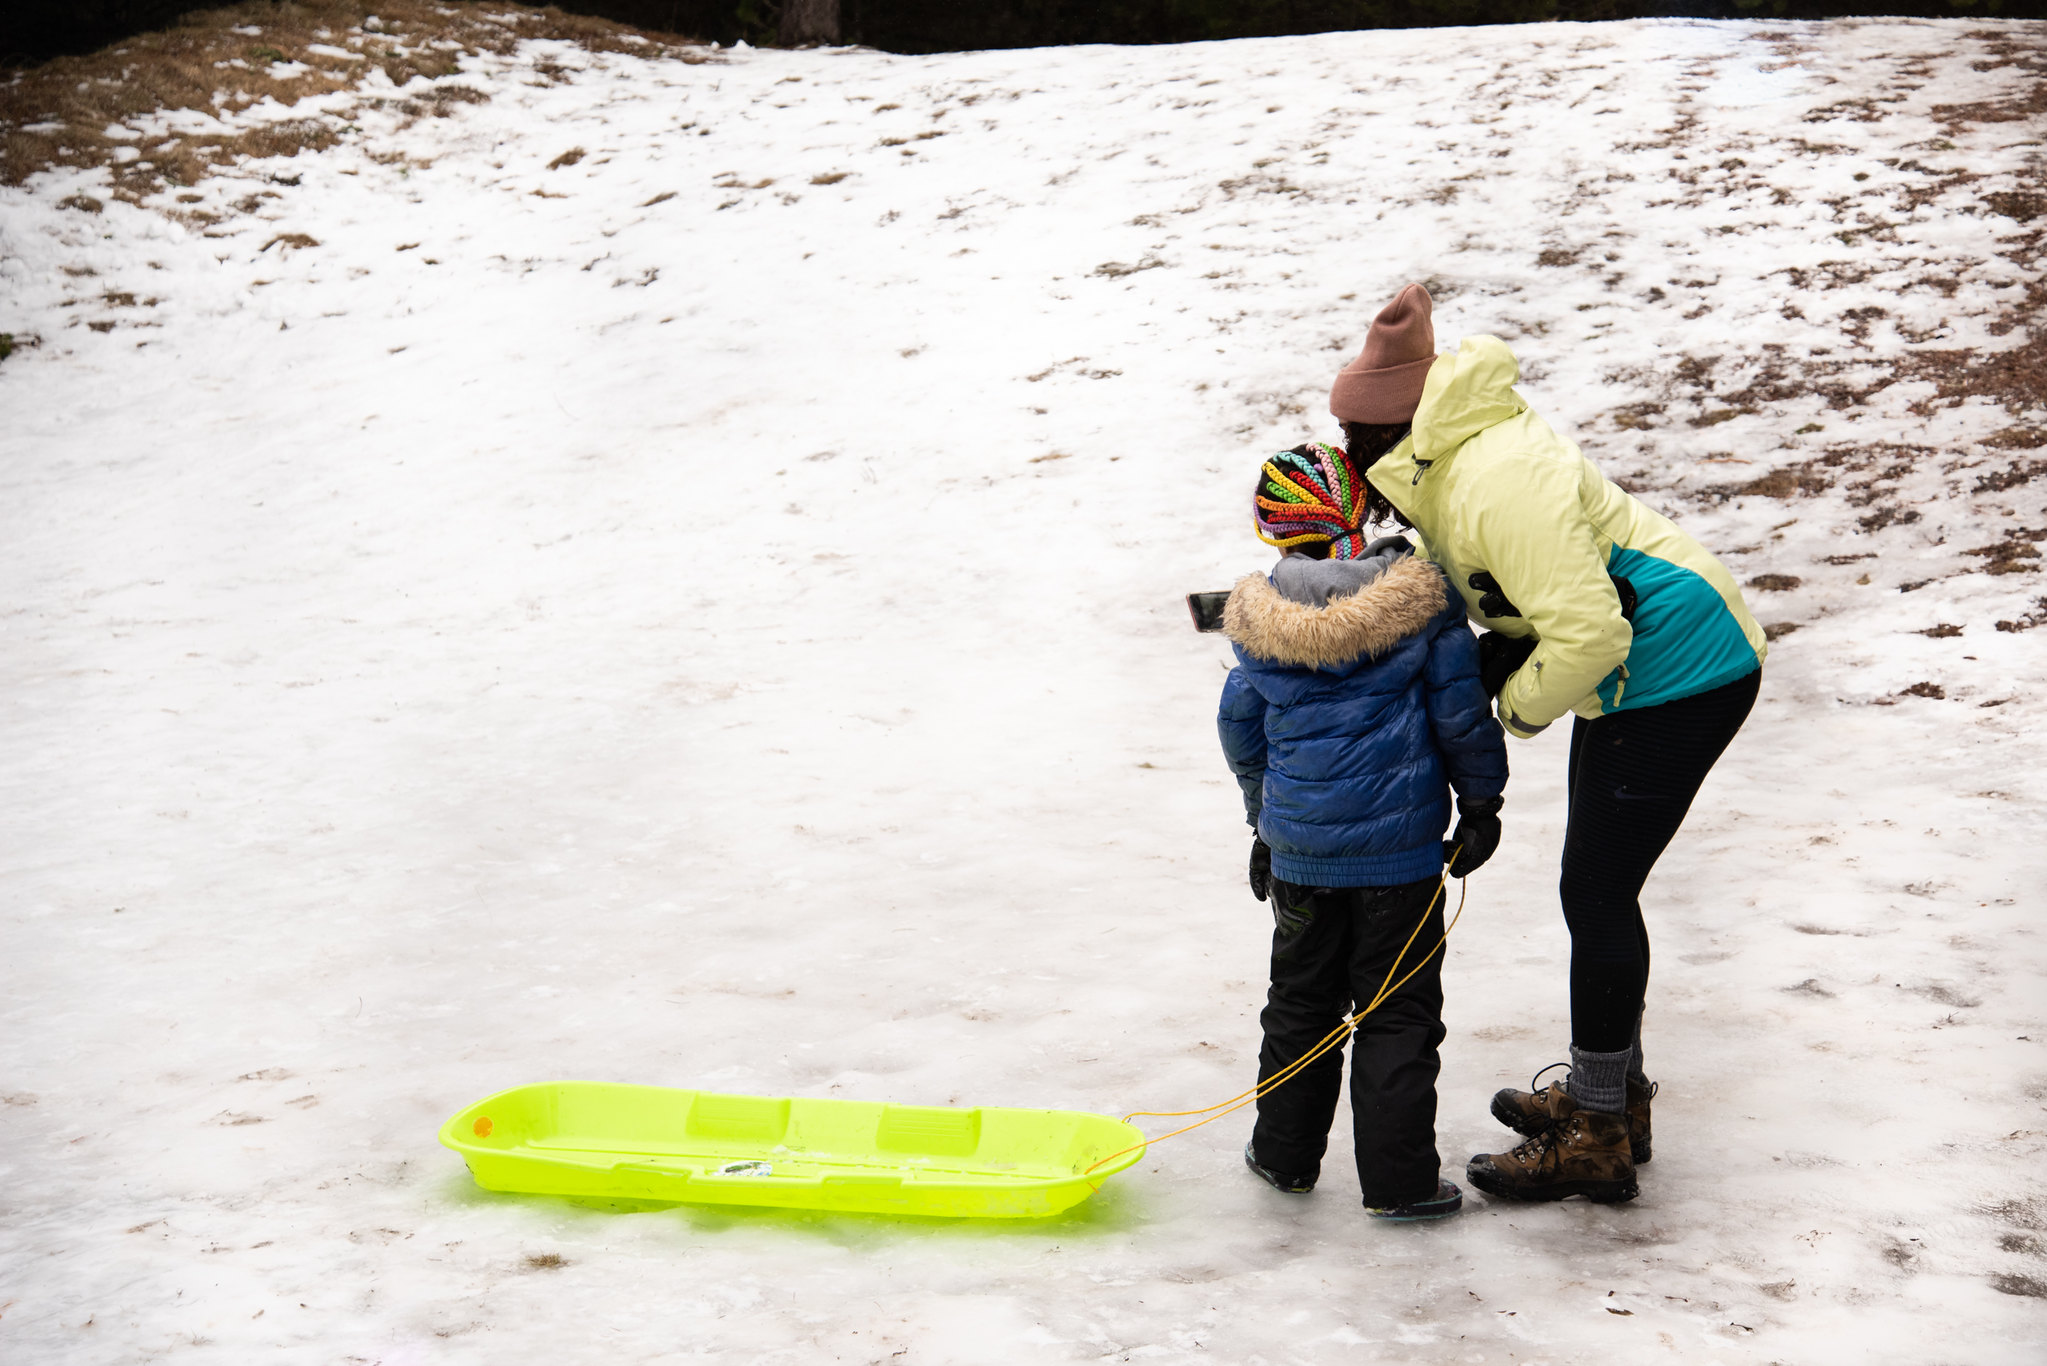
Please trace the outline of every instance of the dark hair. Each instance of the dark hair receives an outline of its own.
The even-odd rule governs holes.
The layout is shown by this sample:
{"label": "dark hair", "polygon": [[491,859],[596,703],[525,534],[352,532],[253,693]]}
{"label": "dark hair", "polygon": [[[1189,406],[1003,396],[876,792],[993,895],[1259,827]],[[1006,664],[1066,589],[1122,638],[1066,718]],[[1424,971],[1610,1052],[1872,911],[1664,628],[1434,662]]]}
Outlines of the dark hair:
{"label": "dark hair", "polygon": [[[1346,452],[1362,478],[1369,466],[1394,448],[1411,431],[1411,423],[1370,424],[1339,420],[1345,439]],[[1365,517],[1367,526],[1391,520],[1406,529],[1412,526],[1367,479]]]}

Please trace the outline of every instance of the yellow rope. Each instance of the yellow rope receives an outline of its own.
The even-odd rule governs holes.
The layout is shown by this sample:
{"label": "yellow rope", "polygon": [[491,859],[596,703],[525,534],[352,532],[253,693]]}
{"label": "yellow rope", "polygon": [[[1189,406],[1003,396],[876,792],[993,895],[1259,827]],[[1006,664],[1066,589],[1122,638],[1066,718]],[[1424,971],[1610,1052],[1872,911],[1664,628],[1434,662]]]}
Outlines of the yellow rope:
{"label": "yellow rope", "polygon": [[1165,1118],[1204,1115],[1202,1119],[1108,1155],[1087,1166],[1081,1174],[1086,1175],[1124,1155],[1188,1132],[1243,1108],[1297,1076],[1301,1070],[1340,1044],[1344,1036],[1425,966],[1443,948],[1463,911],[1468,884],[1461,878],[1458,908],[1438,941],[1419,962],[1395,982],[1394,977],[1407,953],[1443,898],[1447,887],[1447,871],[1416,925],[1394,961],[1373,1000],[1349,1016],[1309,1052],[1248,1090],[1219,1103],[1198,1109],[1169,1112],[1134,1111],[1124,1117],[1125,1124],[1140,1116]]}

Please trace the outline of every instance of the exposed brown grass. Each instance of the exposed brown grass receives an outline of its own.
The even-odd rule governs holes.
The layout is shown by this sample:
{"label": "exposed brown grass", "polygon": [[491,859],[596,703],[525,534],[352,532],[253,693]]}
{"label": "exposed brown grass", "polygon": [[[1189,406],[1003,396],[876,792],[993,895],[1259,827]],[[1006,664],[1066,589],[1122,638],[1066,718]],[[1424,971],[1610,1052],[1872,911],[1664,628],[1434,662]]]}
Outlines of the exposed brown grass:
{"label": "exposed brown grass", "polygon": [[[1901,377],[1934,381],[1942,401],[1959,402],[1971,397],[1989,397],[2014,415],[2047,410],[2047,270],[2047,229],[2030,226],[2047,214],[2047,196],[2038,191],[2039,172],[2047,167],[2047,160],[2036,152],[2031,159],[2033,186],[2022,190],[1985,193],[1980,201],[1985,209],[2026,229],[2002,240],[2005,257],[2020,266],[2027,293],[1992,328],[1998,333],[2021,332],[2027,339],[2016,348],[1987,353],[1965,350],[1916,352],[1900,364]],[[1968,36],[1983,42],[1990,55],[1975,65],[1978,70],[2016,68],[2031,77],[2001,99],[1965,105],[1938,106],[1934,111],[1952,133],[1972,124],[2038,123],[2047,116],[2047,31],[2035,29],[1975,32]],[[2020,428],[2012,431],[2016,439],[1992,445],[2019,446],[2027,444]]]}
{"label": "exposed brown grass", "polygon": [[[1931,346],[1899,328],[1906,347],[1886,357],[1871,353],[1865,339],[1883,312],[1865,306],[1842,316],[1843,356],[1798,356],[1768,344],[1724,367],[1720,356],[1701,356],[1628,376],[1649,389],[1656,399],[1614,411],[1616,426],[1648,427],[1690,408],[1695,429],[1817,398],[1834,411],[1858,407],[1900,380],[1930,383],[1934,392],[1911,409],[1927,417],[1940,409],[1987,399],[2005,412],[2007,425],[1978,443],[1979,450],[1952,453],[1901,443],[1844,444],[1742,481],[1699,488],[1696,496],[1721,501],[1746,495],[1791,501],[1831,494],[1859,512],[1854,523],[1864,535],[1923,521],[1907,477],[1936,465],[1945,472],[1971,471],[1975,496],[2004,494],[2047,477],[2047,246],[2047,198],[2037,189],[2047,157],[2035,151],[2017,189],[1985,190],[1977,173],[1949,173],[1913,204],[1956,191],[1976,200],[1969,212],[2009,223],[1997,242],[1998,254],[2017,268],[2025,291],[1990,322],[1989,330],[2019,343],[1994,349]],[[1974,124],[2037,124],[2047,107],[2047,32],[2026,31],[1994,36],[1982,68],[2014,67],[2033,77],[2000,99],[1938,110],[1951,134]],[[2009,525],[2025,515],[2018,507],[1979,508],[1981,531],[1998,538],[1960,552],[1992,577],[2037,575],[2047,529]],[[1880,267],[1874,260],[1852,259],[1785,272],[1797,296],[1862,284]],[[2022,632],[2047,623],[2047,597],[2022,616],[1996,622],[1999,632]],[[1764,575],[1749,585],[1767,593],[1797,584],[1792,576]],[[1914,283],[1952,298],[1958,282],[1928,278]],[[1908,688],[1900,696],[1940,697],[1937,684]],[[1766,628],[1772,639],[1797,628],[1793,622]],[[1937,638],[1960,634],[1959,628],[1935,628],[1926,633]],[[1908,593],[1933,580],[1899,585]],[[1828,557],[1833,564],[1861,557]],[[1811,423],[1799,435],[1824,429]]]}
{"label": "exposed brown grass", "polygon": [[2016,97],[1963,105],[1938,105],[1932,111],[1952,132],[1972,123],[2027,121],[2047,114],[2047,43],[2039,34],[2015,30],[1978,30],[1965,36],[1982,43],[1989,56],[1973,65],[1980,72],[2014,67],[2033,76]]}
{"label": "exposed brown grass", "polygon": [[[595,51],[707,61],[707,50],[680,37],[637,30],[609,21],[508,4],[450,6],[411,0],[289,0],[283,3],[247,3],[189,14],[171,29],[138,35],[95,53],[59,59],[0,74],[0,184],[18,185],[35,172],[59,167],[110,168],[116,196],[134,202],[170,187],[193,185],[217,167],[329,146],[347,126],[344,118],[311,117],[197,136],[109,137],[106,131],[164,110],[231,116],[268,97],[284,104],[359,86],[378,69],[398,88],[423,78],[433,83],[393,96],[412,117],[446,116],[456,105],[487,100],[486,93],[456,80],[463,57],[508,53],[524,39],[562,39]],[[76,195],[66,204],[92,213],[99,204]],[[373,14],[380,21],[370,30],[361,27]],[[123,163],[124,147],[140,154]]]}
{"label": "exposed brown grass", "polygon": [[[2018,269],[2026,291],[1989,324],[1992,334],[2013,336],[2019,344],[1995,349],[1930,347],[1902,329],[1903,351],[1880,357],[1867,346],[1868,333],[1886,314],[1870,305],[1842,315],[1843,356],[1798,356],[1768,344],[1726,366],[1741,378],[1727,380],[1720,356],[1685,357],[1676,364],[1612,375],[1649,391],[1653,398],[1613,410],[1617,427],[1652,428],[1693,409],[1685,424],[1698,429],[1816,397],[1835,411],[1856,408],[1899,381],[1927,381],[1935,393],[1913,409],[1922,414],[1984,398],[2004,409],[2010,424],[1981,443],[1989,459],[1973,463],[1976,494],[1998,494],[2047,477],[2047,439],[2047,194],[2038,189],[2047,156],[2036,152],[2018,189],[1974,190],[1987,177],[1968,171],[1936,171],[1909,160],[1889,164],[1930,178],[1907,194],[1908,209],[1955,192],[1973,193],[1972,213],[2009,221],[2010,230],[1998,239],[1999,254]],[[1787,500],[1818,496],[1838,487],[1866,533],[1922,520],[1897,491],[1902,478],[1939,456],[1923,446],[1833,446],[1823,455],[1769,471],[1749,480],[1700,488],[1697,494],[1712,501],[1754,495]],[[1974,125],[2036,125],[2047,113],[2047,31],[2031,28],[1968,34],[1983,47],[1977,70],[2009,70],[2022,75],[2000,98],[1934,109],[1947,132],[1955,135]],[[1887,264],[1859,253],[1848,258],[1783,271],[1795,298],[1865,283]],[[2004,542],[2007,554],[1984,553],[1991,573],[2031,573],[2036,554],[2030,541]],[[1912,284],[1952,298],[1958,281],[1925,277]],[[1826,115],[1883,117],[1884,99],[1859,112],[1840,107]]]}
{"label": "exposed brown grass", "polygon": [[2047,527],[2035,528],[2016,527],[2009,530],[2001,541],[1965,550],[1966,555],[1982,557],[1986,560],[1985,572],[1994,575],[2038,572],[2039,566],[2033,562],[2042,558],[2038,543],[2047,537]]}
{"label": "exposed brown grass", "polygon": [[1818,467],[1819,461],[1806,461],[1794,466],[1777,469],[1751,480],[1721,487],[1713,492],[1721,499],[1751,495],[1785,499],[1822,493],[1832,486],[1832,479]]}
{"label": "exposed brown grass", "polygon": [[1995,622],[1995,629],[2000,632],[2011,633],[2023,633],[2047,621],[2047,596],[2036,599],[2029,611],[2014,619],[2001,619]]}

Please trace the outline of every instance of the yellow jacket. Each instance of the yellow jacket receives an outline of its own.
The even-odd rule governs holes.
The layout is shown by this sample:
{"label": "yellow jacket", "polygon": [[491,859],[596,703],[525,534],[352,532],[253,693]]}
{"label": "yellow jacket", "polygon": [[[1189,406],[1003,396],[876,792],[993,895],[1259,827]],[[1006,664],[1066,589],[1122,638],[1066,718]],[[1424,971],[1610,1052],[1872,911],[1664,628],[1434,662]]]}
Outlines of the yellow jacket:
{"label": "yellow jacket", "polygon": [[[1768,652],[1764,636],[1727,569],[1690,536],[1603,477],[1574,444],[1555,433],[1512,387],[1520,375],[1513,355],[1498,338],[1477,335],[1431,367],[1410,435],[1369,469],[1366,477],[1419,532],[1422,554],[1440,567],[1482,627],[1539,641],[1531,655],[1499,692],[1498,714],[1510,733],[1525,739],[1572,710],[1588,718],[1692,696],[1733,681],[1758,668]],[[1619,579],[1632,588],[1635,602],[1624,616]]]}

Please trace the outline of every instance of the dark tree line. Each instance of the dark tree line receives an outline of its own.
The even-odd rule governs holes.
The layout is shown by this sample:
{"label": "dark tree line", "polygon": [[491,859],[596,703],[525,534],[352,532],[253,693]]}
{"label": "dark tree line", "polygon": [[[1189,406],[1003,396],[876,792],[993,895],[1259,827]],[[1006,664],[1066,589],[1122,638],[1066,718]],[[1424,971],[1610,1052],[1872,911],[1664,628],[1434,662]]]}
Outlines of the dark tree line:
{"label": "dark tree line", "polygon": [[2038,17],[2047,13],[2047,0],[839,0],[845,39],[892,51],[913,52],[1086,43],[1161,43],[1294,34],[1353,29],[1431,27],[1553,21],[1593,21],[1653,17],[1746,17],[1821,18],[1873,15]]}
{"label": "dark tree line", "polygon": [[[845,42],[908,53],[1089,43],[1162,43],[1359,29],[1687,16],[1700,17],[1830,18],[1863,15],[2047,18],[2047,0],[559,0],[560,9],[621,21],[638,27],[728,43],[742,39],[755,43]],[[185,11],[205,7],[187,0],[0,0],[0,55],[17,62],[96,48],[134,33],[168,25]]]}

